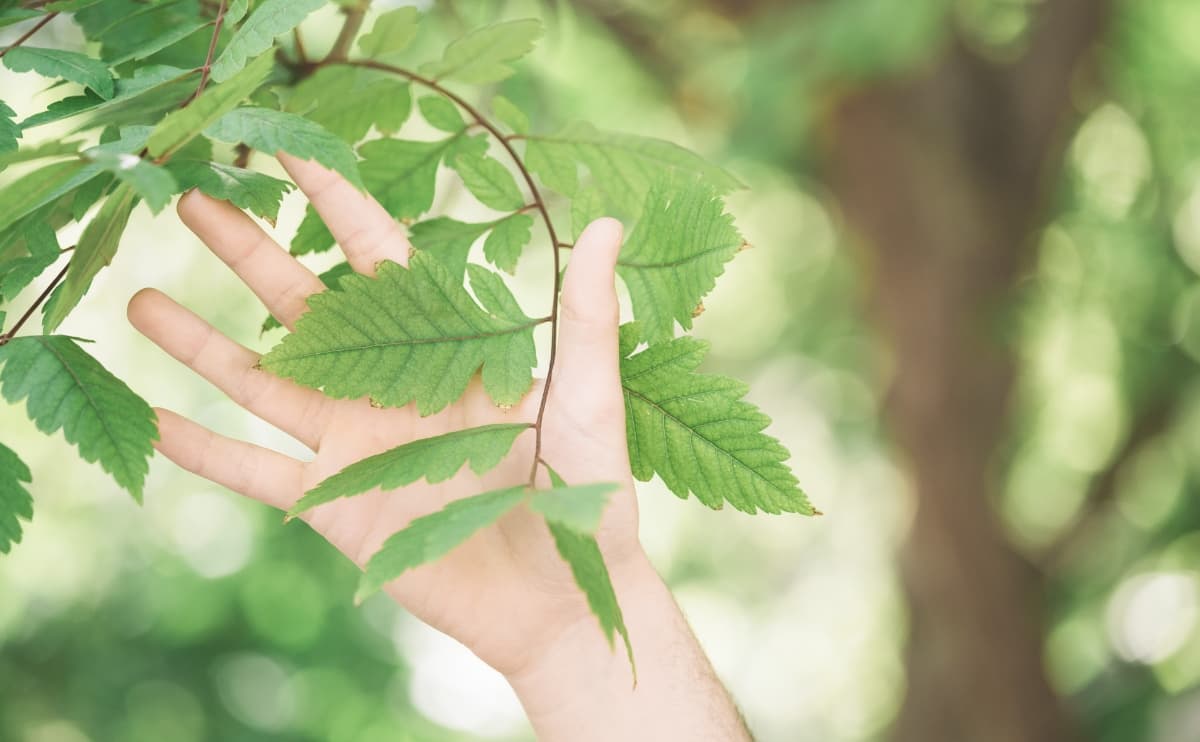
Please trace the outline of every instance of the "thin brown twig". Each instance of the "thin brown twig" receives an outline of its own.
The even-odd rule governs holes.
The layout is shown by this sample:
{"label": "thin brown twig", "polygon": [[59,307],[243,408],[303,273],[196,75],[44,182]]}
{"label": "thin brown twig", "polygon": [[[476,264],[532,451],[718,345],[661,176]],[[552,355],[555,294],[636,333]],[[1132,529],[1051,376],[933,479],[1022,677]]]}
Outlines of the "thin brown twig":
{"label": "thin brown twig", "polygon": [[204,64],[201,69],[201,78],[195,91],[180,107],[185,107],[202,94],[209,81],[212,65],[220,35],[223,26],[228,3],[228,0],[221,0],[214,25],[214,29]]}
{"label": "thin brown twig", "polygon": [[560,243],[544,199],[529,170],[506,136],[474,106],[436,81],[403,68],[371,60],[356,60],[342,63],[385,71],[404,77],[433,91],[455,103],[498,141],[506,151],[526,182],[533,200],[533,205],[540,213],[550,239],[554,271],[551,311],[549,318],[551,329],[550,349],[546,375],[534,427],[536,436],[534,453],[530,476],[530,486],[534,486],[541,457],[543,438],[543,424],[557,357],[559,302],[561,291],[561,260],[558,248]]}
{"label": "thin brown twig", "polygon": [[60,14],[56,11],[46,15],[41,19],[32,27],[28,31],[7,47],[0,51],[0,59],[13,49],[19,47]]}
{"label": "thin brown twig", "polygon": [[346,17],[342,27],[329,53],[322,63],[342,62],[347,60],[352,45],[363,23],[368,3],[363,2],[359,6],[344,9]]}
{"label": "thin brown twig", "polygon": [[59,273],[18,320],[11,329],[0,336],[0,347],[11,341],[39,307],[46,301],[52,292],[65,277],[70,266],[70,261]]}

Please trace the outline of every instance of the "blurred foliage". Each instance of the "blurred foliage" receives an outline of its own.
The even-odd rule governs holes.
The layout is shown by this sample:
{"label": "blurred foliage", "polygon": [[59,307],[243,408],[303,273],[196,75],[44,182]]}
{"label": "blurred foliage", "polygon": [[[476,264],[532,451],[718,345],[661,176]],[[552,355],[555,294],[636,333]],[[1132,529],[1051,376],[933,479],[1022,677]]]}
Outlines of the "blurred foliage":
{"label": "blurred foliage", "polygon": [[[730,201],[755,250],[734,264],[696,328],[720,340],[706,367],[747,377],[778,420],[772,430],[797,454],[811,495],[830,515],[814,524],[701,512],[665,497],[644,497],[643,537],[762,741],[881,739],[903,696],[904,610],[893,555],[911,506],[878,421],[889,362],[863,312],[863,272],[837,208],[820,181],[824,115],[843,93],[876,80],[914,75],[954,42],[1000,61],[1019,57],[1041,4],[1033,0],[585,1],[571,2],[439,3],[432,13],[450,33],[499,17],[545,14],[550,37],[521,74],[501,87],[545,128],[576,119],[687,142],[729,167],[753,188]],[[1046,661],[1053,681],[1101,742],[1191,739],[1200,717],[1200,129],[1200,5],[1193,0],[1118,0],[1102,52],[1103,101],[1084,100],[1037,252],[1008,316],[1021,371],[997,506],[1015,543],[1046,578]],[[496,678],[380,600],[353,607],[354,571],[311,533],[155,462],[144,511],[134,508],[101,477],[75,462],[39,482],[40,511],[21,546],[0,562],[0,739],[20,741],[528,739],[517,705]],[[189,301],[239,340],[257,347],[261,312],[167,216],[136,221],[123,260],[146,265],[142,277],[105,281],[69,330],[81,335],[122,322],[124,300],[144,282],[154,282]],[[140,392],[234,432],[292,450],[133,337],[112,344],[105,359],[122,377],[148,379]],[[60,455],[57,441],[42,441],[15,410],[0,410],[0,424],[28,446],[31,468],[49,472]],[[34,114],[58,93],[9,94],[22,78],[0,71],[6,99]],[[333,10],[303,28],[310,48],[328,48],[337,29]],[[81,38],[68,24],[53,24],[48,37],[67,49]],[[280,219],[279,233],[294,229],[304,206],[293,196]],[[0,44],[22,32],[18,26],[0,30]]]}

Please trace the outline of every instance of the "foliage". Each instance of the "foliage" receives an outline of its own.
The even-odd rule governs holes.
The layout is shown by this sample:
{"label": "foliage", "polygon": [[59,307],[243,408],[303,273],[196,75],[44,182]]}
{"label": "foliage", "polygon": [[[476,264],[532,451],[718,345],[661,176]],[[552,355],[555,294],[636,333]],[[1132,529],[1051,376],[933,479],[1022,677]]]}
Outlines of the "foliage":
{"label": "foliage", "polygon": [[[542,319],[528,316],[499,273],[469,261],[473,244],[483,239],[483,261],[514,274],[540,220],[550,238],[556,303],[564,237],[608,211],[635,223],[618,265],[647,349],[622,358],[633,470],[643,480],[657,473],[675,493],[718,509],[725,501],[744,511],[814,513],[785,464],[788,452],[762,432],[768,418],[741,399],[746,387],[730,379],[695,373],[704,351],[697,341],[675,337],[675,324],[690,330],[694,311],[744,242],[724,210],[722,195],[741,186],[727,171],[672,143],[573,124],[550,136],[536,132],[527,113],[507,98],[447,88],[495,83],[513,76],[544,31],[538,19],[512,20],[478,28],[450,42],[437,59],[413,50],[421,19],[411,7],[383,13],[360,35],[365,6],[342,3],[346,25],[328,56],[310,60],[299,42],[306,17],[326,4],[322,0],[143,4],[125,0],[96,0],[81,3],[21,4],[21,20],[69,12],[99,53],[90,55],[18,43],[3,54],[8,67],[82,87],[20,123],[7,103],[0,106],[0,165],[53,159],[18,176],[0,195],[0,308],[61,260],[56,231],[83,222],[82,235],[59,275],[0,339],[0,390],[9,401],[26,400],[29,416],[46,432],[57,430],[140,500],[155,431],[151,409],[67,336],[18,334],[39,306],[47,334],[67,320],[116,251],[131,214],[142,203],[155,212],[192,187],[273,222],[291,185],[250,167],[254,151],[317,161],[375,197],[394,218],[409,222],[414,251],[408,266],[381,263],[374,277],[356,274],[344,263],[321,275],[329,290],[310,298],[310,310],[261,362],[262,368],[338,398],[368,397],[380,407],[413,404],[421,415],[433,414],[460,398],[475,373],[496,405],[515,405],[531,390],[537,355],[532,331],[543,323],[557,333],[557,310]],[[363,589],[375,589],[405,571],[440,557],[521,502],[540,514],[608,637],[629,638],[594,534],[613,484],[563,482],[550,470],[553,486],[539,491],[530,483],[457,501],[394,535],[368,565]],[[354,464],[310,490],[291,515],[337,498],[449,478],[466,463],[482,474],[507,456],[518,434],[532,429],[540,453],[542,418],[530,424],[488,426],[415,441]],[[0,446],[0,534],[14,543],[16,518],[29,518],[25,465]],[[496,218],[475,224],[431,213],[443,166]],[[291,246],[298,255],[328,250],[334,240],[311,207]],[[92,139],[58,147],[34,141],[32,129],[59,121]],[[398,137],[415,110],[438,135],[428,140]],[[555,224],[560,208],[572,218],[570,230]]]}

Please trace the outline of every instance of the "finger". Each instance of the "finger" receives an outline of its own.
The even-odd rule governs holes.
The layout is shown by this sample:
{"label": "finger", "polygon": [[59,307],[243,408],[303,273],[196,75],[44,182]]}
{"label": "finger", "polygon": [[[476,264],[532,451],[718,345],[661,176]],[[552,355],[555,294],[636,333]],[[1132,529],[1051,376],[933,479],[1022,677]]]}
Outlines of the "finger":
{"label": "finger", "polygon": [[376,265],[384,259],[407,265],[411,246],[403,230],[397,222],[378,202],[352,185],[340,175],[315,162],[301,159],[279,152],[278,158],[295,182],[306,195],[329,229],[355,271],[367,275],[374,275]]}
{"label": "finger", "polygon": [[615,267],[621,244],[623,230],[620,222],[605,217],[590,224],[577,241],[572,251],[563,286],[559,322],[559,378],[563,383],[558,388],[589,389],[587,397],[598,415],[611,408],[615,398],[617,407],[623,411],[620,396],[618,345],[619,307],[615,289]]}
{"label": "finger", "polygon": [[128,315],[131,323],[150,340],[219,388],[237,403],[259,417],[287,432],[314,450],[318,447],[327,416],[327,399],[317,391],[305,388],[255,368],[259,355],[232,341],[199,317],[160,292],[144,288],[129,302]]}
{"label": "finger", "polygon": [[168,410],[156,408],[160,438],[155,444],[156,449],[179,466],[206,479],[276,508],[288,510],[303,492],[303,466],[301,462],[279,453],[256,445],[222,436],[190,420]]}
{"label": "finger", "polygon": [[178,212],[186,225],[251,288],[272,314],[286,327],[293,329],[295,322],[307,308],[307,297],[324,289],[319,279],[278,245],[247,215],[229,203],[211,198],[197,191],[192,191],[179,199]]}

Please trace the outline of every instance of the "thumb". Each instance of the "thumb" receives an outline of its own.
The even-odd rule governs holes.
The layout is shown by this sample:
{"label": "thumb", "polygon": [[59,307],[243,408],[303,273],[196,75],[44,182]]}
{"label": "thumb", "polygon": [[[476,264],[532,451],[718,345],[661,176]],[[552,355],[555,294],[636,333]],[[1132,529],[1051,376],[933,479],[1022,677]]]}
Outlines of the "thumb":
{"label": "thumb", "polygon": [[583,396],[595,397],[600,405],[613,402],[606,398],[611,395],[619,401],[619,368],[618,345],[619,308],[615,287],[615,267],[620,250],[623,230],[621,223],[613,218],[603,218],[592,222],[578,239],[572,251],[563,286],[559,323],[559,375],[564,387],[570,387]]}

